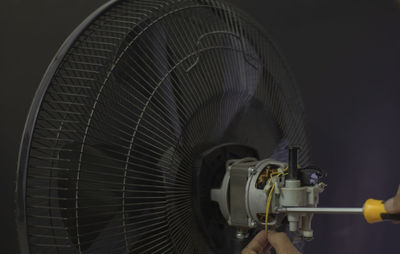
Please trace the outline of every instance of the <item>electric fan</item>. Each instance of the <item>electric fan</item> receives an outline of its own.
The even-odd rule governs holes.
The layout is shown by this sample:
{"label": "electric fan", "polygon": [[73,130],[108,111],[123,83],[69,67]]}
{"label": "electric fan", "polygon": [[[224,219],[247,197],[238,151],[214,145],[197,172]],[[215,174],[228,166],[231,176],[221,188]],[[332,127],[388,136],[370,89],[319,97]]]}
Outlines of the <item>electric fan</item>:
{"label": "electric fan", "polygon": [[[245,192],[254,193],[268,185],[263,179],[287,169],[286,147],[294,145],[302,147],[298,165],[309,164],[309,148],[306,137],[302,102],[294,81],[280,55],[267,35],[248,17],[225,2],[213,0],[120,0],[107,3],[87,18],[68,38],[57,53],[47,70],[36,93],[26,124],[21,145],[17,181],[17,218],[21,253],[233,253],[240,249],[241,229],[260,226],[268,213],[256,213],[250,199],[246,201],[246,211],[239,207],[245,203],[231,200],[229,205],[224,198],[243,191],[247,181],[258,171],[256,184]],[[251,167],[253,171],[245,179],[238,173]],[[276,219],[276,226],[285,224],[285,219]],[[228,186],[227,167],[231,173]]]}

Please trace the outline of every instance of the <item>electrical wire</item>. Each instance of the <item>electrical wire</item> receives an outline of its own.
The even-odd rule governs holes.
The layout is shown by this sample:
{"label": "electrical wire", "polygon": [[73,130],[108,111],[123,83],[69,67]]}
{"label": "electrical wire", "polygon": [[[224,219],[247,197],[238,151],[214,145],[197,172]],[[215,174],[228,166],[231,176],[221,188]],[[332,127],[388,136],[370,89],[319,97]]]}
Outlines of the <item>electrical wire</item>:
{"label": "electrical wire", "polygon": [[[268,197],[266,207],[265,224],[265,230],[268,234],[268,222],[269,208],[271,203],[272,197],[273,191],[274,193],[275,184],[274,182],[268,195]],[[288,168],[287,166],[283,171],[284,173],[279,172],[275,172],[271,174],[269,181],[268,179],[268,184],[270,184],[272,180],[272,178],[276,176],[279,177],[280,177],[282,174],[287,175],[286,170],[287,172]]]}
{"label": "electrical wire", "polygon": [[269,209],[272,197],[272,194],[274,190],[275,186],[275,184],[273,184],[269,193],[266,207],[265,224],[265,230],[267,234],[268,232],[268,221]]}

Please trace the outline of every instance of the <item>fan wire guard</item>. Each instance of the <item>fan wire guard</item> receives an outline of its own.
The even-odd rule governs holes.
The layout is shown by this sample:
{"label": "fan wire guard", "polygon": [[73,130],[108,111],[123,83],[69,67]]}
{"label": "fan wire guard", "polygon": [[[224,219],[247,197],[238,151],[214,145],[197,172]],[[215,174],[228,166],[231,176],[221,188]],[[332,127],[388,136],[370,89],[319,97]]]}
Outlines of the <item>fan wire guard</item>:
{"label": "fan wire guard", "polygon": [[261,158],[280,157],[287,143],[302,146],[300,163],[305,164],[309,159],[309,150],[305,134],[302,102],[293,80],[277,50],[262,30],[245,15],[225,3],[218,1],[165,1],[114,1],[104,7],[70,41],[64,54],[56,57],[42,81],[26,125],[20,156],[18,191],[19,236],[23,251],[32,253],[222,253],[228,246],[214,246],[205,239],[197,224],[192,202],[192,166],[198,155],[216,145],[229,142],[247,145],[257,150]]}

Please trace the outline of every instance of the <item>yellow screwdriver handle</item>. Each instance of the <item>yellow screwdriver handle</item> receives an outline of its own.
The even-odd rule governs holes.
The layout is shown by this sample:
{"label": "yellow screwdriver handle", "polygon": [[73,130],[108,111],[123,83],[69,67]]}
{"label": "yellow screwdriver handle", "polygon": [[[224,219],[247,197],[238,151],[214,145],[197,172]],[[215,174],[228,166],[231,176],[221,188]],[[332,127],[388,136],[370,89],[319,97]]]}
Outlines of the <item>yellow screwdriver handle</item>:
{"label": "yellow screwdriver handle", "polygon": [[382,200],[369,199],[364,203],[363,210],[363,214],[365,218],[368,223],[372,223],[379,222],[385,220],[395,220],[400,221],[400,214],[389,214],[386,210],[384,206],[384,201]]}

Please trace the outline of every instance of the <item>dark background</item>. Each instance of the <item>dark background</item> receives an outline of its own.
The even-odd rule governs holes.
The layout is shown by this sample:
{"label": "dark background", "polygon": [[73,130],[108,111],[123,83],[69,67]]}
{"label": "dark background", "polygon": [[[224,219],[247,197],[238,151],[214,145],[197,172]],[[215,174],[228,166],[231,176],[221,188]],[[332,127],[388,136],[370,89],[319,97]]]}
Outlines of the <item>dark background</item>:
{"label": "dark background", "polygon": [[[400,181],[400,148],[400,3],[393,0],[336,1],[318,0],[231,0],[260,22],[274,39],[295,75],[302,93],[306,107],[315,163],[328,170],[328,189],[321,197],[321,206],[361,206],[367,198],[385,199],[394,194]],[[19,144],[26,116],[35,91],[46,68],[58,48],[71,31],[91,12],[106,0],[35,0],[1,0],[0,5],[0,150],[0,179],[1,201],[0,212],[1,222],[0,226],[2,253],[17,253],[17,247],[14,217],[15,208],[14,201],[15,174]],[[317,215],[314,219],[315,240],[307,245],[305,253],[399,253],[400,226],[389,223],[368,225],[361,216],[350,215]]]}

